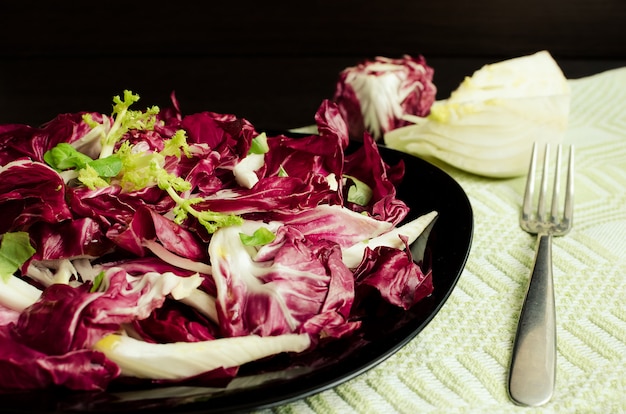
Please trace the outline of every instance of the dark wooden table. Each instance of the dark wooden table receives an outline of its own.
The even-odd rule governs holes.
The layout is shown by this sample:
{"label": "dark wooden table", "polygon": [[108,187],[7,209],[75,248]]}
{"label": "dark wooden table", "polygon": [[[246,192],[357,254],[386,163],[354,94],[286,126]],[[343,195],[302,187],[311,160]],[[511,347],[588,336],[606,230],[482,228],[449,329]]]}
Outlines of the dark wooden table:
{"label": "dark wooden table", "polygon": [[221,3],[176,1],[169,4],[130,2],[86,6],[83,2],[37,2],[26,0],[0,3],[0,123],[25,123],[37,126],[62,112],[91,111],[110,112],[112,96],[128,88],[141,95],[140,105],[168,105],[170,93],[174,90],[185,114],[206,110],[235,114],[247,118],[260,129],[283,129],[312,124],[315,111],[323,99],[331,97],[340,70],[377,55],[391,57],[422,54],[434,69],[439,99],[444,98],[468,75],[485,64],[546,49],[550,51],[570,79],[626,65],[626,2],[622,0],[532,0],[512,2],[497,0],[410,1],[406,0],[364,1],[348,0],[243,2],[235,0]]}

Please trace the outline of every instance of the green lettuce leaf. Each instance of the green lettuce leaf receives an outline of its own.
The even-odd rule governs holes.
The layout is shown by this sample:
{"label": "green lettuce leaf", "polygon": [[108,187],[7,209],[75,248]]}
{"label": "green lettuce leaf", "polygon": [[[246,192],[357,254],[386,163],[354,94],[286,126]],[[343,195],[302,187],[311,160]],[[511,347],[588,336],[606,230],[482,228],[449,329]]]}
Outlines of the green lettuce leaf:
{"label": "green lettuce leaf", "polygon": [[30,238],[27,232],[14,232],[12,233],[6,233],[2,236],[2,240],[0,244],[0,278],[6,283],[13,275],[36,251],[30,243]]}

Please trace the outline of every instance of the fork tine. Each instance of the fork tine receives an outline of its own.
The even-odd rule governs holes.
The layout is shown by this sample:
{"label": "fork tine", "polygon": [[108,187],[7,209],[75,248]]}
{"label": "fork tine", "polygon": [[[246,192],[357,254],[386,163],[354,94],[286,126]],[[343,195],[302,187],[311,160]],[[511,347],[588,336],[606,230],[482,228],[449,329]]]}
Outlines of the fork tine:
{"label": "fork tine", "polygon": [[573,215],[574,193],[574,147],[575,146],[571,145],[569,151],[568,167],[566,187],[565,202],[563,219],[563,223],[566,228],[570,228],[573,224]]}
{"label": "fork tine", "polygon": [[545,148],[543,164],[541,183],[540,191],[538,197],[537,220],[539,222],[545,222],[546,207],[546,203],[545,198],[548,186],[548,173],[550,150],[550,145],[546,144]]}
{"label": "fork tine", "polygon": [[520,223],[525,223],[529,220],[532,214],[532,211],[534,192],[535,172],[537,155],[537,145],[536,141],[533,145],[525,189]]}
{"label": "fork tine", "polygon": [[550,220],[551,222],[556,223],[558,222],[559,198],[560,192],[560,178],[562,146],[560,143],[557,147],[556,161],[555,168],[553,189]]}

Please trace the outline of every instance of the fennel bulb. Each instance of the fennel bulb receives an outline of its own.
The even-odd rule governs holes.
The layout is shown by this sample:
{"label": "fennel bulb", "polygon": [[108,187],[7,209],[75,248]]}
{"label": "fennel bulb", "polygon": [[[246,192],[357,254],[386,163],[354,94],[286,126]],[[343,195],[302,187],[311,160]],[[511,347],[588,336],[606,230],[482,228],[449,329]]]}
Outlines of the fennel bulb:
{"label": "fennel bulb", "polygon": [[556,143],[562,142],[567,125],[570,103],[570,88],[560,68],[546,50],[534,54],[485,65],[464,80],[448,99],[434,102],[428,117],[408,117],[414,124],[387,132],[384,137],[385,144],[389,147],[419,156],[432,156],[460,169],[480,175],[495,177],[511,177],[524,174],[527,169],[533,141]]}
{"label": "fennel bulb", "polygon": [[110,334],[103,338],[94,345],[94,349],[102,352],[122,369],[122,374],[142,378],[176,380],[194,376],[220,368],[229,368],[239,366],[252,361],[283,352],[302,352],[310,346],[310,337],[306,334],[291,334],[263,337],[252,335],[224,338],[207,341],[195,342],[182,342],[159,344],[146,342],[122,335],[116,334]]}

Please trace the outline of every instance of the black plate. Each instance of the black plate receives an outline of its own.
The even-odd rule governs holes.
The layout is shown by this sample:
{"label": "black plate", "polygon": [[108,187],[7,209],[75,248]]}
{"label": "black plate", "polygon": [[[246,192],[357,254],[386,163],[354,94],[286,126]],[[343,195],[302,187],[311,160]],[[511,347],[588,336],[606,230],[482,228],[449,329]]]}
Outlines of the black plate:
{"label": "black plate", "polygon": [[242,411],[265,408],[303,398],[338,385],[365,372],[385,360],[417,335],[434,317],[450,295],[465,265],[471,245],[473,230],[473,214],[468,198],[460,186],[445,172],[421,159],[382,147],[381,153],[386,162],[392,165],[403,159],[406,166],[406,175],[398,189],[398,196],[412,208],[408,218],[414,218],[436,209],[440,213],[428,237],[428,251],[432,253],[434,293],[408,311],[403,311],[378,301],[367,304],[369,319],[365,320],[359,334],[346,339],[327,343],[310,353],[299,356],[297,362],[307,368],[293,369],[294,360],[275,358],[242,367],[242,377],[236,380],[237,387],[228,389],[195,387],[191,386],[150,389],[137,389],[125,388],[104,393],[91,393],[48,391],[0,395],[0,411],[20,413],[90,412],[141,413],[153,411],[175,413],[214,413]]}

